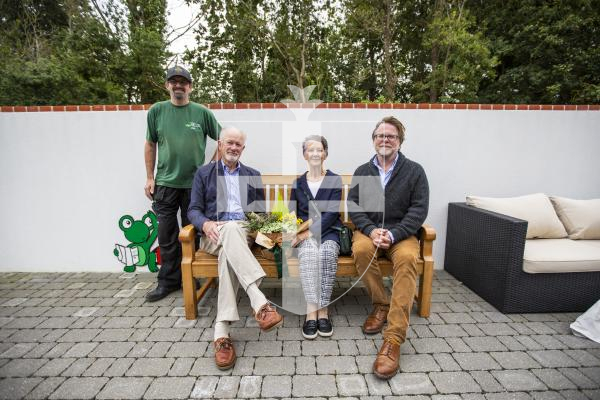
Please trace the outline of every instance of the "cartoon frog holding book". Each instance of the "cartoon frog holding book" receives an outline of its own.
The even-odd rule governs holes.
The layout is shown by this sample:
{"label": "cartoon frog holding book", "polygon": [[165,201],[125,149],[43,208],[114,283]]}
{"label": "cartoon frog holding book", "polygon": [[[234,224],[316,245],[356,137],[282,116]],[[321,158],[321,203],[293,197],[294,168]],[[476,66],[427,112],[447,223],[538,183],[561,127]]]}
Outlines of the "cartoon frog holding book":
{"label": "cartoon frog holding book", "polygon": [[148,266],[149,271],[154,272],[158,271],[157,263],[159,264],[158,246],[155,250],[150,250],[157,237],[158,233],[158,224],[156,215],[152,211],[148,211],[140,220],[135,220],[131,215],[125,215],[121,217],[118,223],[119,228],[123,231],[125,238],[132,243],[126,246],[116,244],[113,253],[125,265],[124,272],[134,272],[137,266]]}

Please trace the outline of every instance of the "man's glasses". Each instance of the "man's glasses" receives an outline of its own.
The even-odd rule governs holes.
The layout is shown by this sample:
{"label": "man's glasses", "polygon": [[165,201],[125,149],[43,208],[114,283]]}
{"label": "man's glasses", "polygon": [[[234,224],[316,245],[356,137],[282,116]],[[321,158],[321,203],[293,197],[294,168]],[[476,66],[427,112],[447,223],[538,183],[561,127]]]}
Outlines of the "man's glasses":
{"label": "man's glasses", "polygon": [[400,137],[397,135],[389,135],[379,134],[375,134],[374,133],[373,138],[381,141],[382,140],[385,138],[386,139],[389,141],[394,141],[398,139]]}
{"label": "man's glasses", "polygon": [[168,82],[169,84],[174,85],[178,84],[182,86],[189,84],[189,82],[185,79],[169,79]]}

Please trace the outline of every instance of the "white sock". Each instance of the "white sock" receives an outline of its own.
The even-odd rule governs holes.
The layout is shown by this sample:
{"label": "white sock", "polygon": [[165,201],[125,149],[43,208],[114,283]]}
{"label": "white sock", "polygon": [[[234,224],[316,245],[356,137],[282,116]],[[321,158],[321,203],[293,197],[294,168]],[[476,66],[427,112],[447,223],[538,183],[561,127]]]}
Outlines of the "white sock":
{"label": "white sock", "polygon": [[252,309],[256,312],[265,304],[268,303],[267,299],[258,287],[256,283],[252,283],[247,288],[246,292],[250,300]]}
{"label": "white sock", "polygon": [[214,340],[216,340],[219,338],[224,337],[228,337],[229,335],[229,322],[227,321],[218,321],[220,322],[216,322],[214,330]]}

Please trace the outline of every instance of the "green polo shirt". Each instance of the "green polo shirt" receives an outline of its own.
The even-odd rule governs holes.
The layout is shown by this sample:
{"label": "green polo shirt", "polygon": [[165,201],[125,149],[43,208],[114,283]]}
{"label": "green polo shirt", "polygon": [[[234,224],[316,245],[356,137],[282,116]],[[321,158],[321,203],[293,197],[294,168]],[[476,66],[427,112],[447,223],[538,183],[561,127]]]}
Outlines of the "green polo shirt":
{"label": "green polo shirt", "polygon": [[146,137],[147,141],[157,143],[158,151],[155,184],[175,188],[191,188],[194,175],[198,167],[204,164],[206,141],[207,135],[216,141],[220,131],[220,127],[213,113],[205,107],[197,103],[191,102],[184,106],[177,106],[168,101],[162,101],[154,104],[149,110],[147,116],[147,132]]}

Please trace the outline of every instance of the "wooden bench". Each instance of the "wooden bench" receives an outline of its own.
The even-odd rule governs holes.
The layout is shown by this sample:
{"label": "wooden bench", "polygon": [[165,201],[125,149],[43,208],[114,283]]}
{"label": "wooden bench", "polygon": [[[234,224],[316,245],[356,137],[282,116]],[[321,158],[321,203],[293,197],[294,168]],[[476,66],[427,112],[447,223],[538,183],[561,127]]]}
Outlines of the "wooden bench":
{"label": "wooden bench", "polygon": [[[179,239],[182,245],[182,282],[186,319],[192,320],[197,318],[197,303],[205,294],[209,287],[217,287],[216,281],[218,277],[217,257],[196,249],[195,243],[196,231],[192,224],[182,229],[179,235]],[[420,243],[420,255],[417,266],[419,281],[415,300],[418,305],[418,312],[421,317],[429,317],[430,309],[434,263],[432,256],[432,248],[436,235],[435,231],[432,227],[425,225],[420,230],[418,236]],[[286,202],[287,201],[295,175],[280,176],[276,175],[263,175],[262,179],[266,189],[267,211],[271,209],[278,192]],[[358,276],[352,256],[340,256],[338,260],[338,267],[336,275],[340,277],[354,277]],[[351,225],[348,218],[346,202],[348,191],[352,175],[342,175],[343,187],[343,200],[340,211],[344,223]],[[254,251],[255,256],[268,277],[277,277],[277,271],[275,262],[260,256],[259,252]],[[379,257],[379,263],[383,276],[392,276],[393,267],[391,262],[383,257]],[[297,260],[292,259],[288,261],[289,276],[297,276]],[[200,288],[195,288],[195,278],[206,278]]]}

